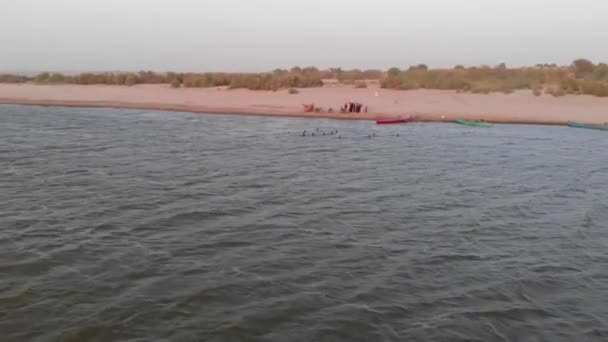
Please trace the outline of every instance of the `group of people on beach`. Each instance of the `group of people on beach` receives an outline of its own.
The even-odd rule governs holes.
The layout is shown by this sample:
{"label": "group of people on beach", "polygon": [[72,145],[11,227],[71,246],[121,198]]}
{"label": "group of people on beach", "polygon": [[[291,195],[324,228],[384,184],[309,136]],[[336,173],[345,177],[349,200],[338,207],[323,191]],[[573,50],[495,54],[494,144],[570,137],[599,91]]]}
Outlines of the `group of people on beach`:
{"label": "group of people on beach", "polygon": [[368,107],[356,102],[350,102],[350,101],[343,104],[345,105],[341,107],[341,112],[346,113],[346,112],[353,113],[361,113],[362,111],[367,113],[368,109]]}

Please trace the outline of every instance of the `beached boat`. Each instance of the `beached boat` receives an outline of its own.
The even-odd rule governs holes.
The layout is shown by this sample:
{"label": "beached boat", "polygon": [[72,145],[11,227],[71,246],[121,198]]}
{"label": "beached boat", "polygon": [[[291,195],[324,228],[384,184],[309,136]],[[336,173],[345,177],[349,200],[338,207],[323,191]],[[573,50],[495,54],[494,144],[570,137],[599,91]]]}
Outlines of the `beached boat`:
{"label": "beached boat", "polygon": [[403,117],[403,118],[388,120],[380,120],[376,121],[376,124],[380,125],[391,124],[397,124],[410,122],[414,121],[414,118],[412,116]]}
{"label": "beached boat", "polygon": [[459,124],[473,127],[477,127],[488,128],[493,126],[492,124],[480,122],[476,122],[468,121],[460,119],[456,119],[455,122],[455,123]]}
{"label": "beached boat", "polygon": [[575,122],[568,122],[568,126],[576,128],[583,128],[588,129],[601,130],[608,131],[608,125],[596,125],[586,124]]}

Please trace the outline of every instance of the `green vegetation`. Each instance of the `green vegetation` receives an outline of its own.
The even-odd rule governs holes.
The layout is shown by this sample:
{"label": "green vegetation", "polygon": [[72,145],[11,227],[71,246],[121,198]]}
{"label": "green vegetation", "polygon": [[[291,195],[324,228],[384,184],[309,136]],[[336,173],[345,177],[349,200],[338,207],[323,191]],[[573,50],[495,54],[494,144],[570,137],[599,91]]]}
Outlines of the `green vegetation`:
{"label": "green vegetation", "polygon": [[[138,83],[138,79],[136,75],[130,74],[128,75],[127,75],[125,79],[124,84],[128,86],[132,86]],[[94,84],[92,83],[84,83],[84,82],[81,84]]]}
{"label": "green vegetation", "polygon": [[583,94],[603,97],[608,96],[608,65],[602,63],[597,65],[585,59],[578,59],[569,66],[561,67],[554,65],[540,64],[533,67],[509,68],[503,63],[495,67],[466,67],[459,65],[452,69],[429,69],[423,64],[411,67],[407,70],[390,69],[381,83],[383,88],[408,90],[415,89],[440,89],[483,94],[498,92],[508,94],[518,90],[530,89],[536,97],[542,95],[542,89],[546,88],[546,93],[555,96],[562,96],[566,94]]}
{"label": "green vegetation", "polygon": [[367,88],[367,83],[364,81],[357,81],[356,83],[355,81],[354,87],[358,89]]}
{"label": "green vegetation", "polygon": [[88,85],[99,84],[132,86],[138,84],[168,84],[176,88],[180,87],[201,88],[227,86],[232,89],[243,88],[254,90],[276,90],[295,87],[301,88],[322,86],[321,72],[313,68],[300,69],[295,67],[292,71],[278,70],[271,73],[172,73],[156,73],[149,71],[142,71],[138,73],[83,73],[75,75],[67,75],[44,72],[33,78],[29,78],[13,75],[0,75],[0,82],[7,83],[27,82],[31,81],[37,84],[73,84]]}
{"label": "green vegetation", "polygon": [[254,90],[273,90],[275,91],[284,88],[298,88],[319,87],[323,85],[321,78],[302,72],[275,72],[271,74],[238,74],[233,76],[229,86],[230,89],[235,89],[242,88]]}
{"label": "green vegetation", "polygon": [[173,79],[170,84],[172,88],[180,88],[181,86],[181,82],[177,79]]}
{"label": "green vegetation", "polygon": [[430,69],[426,64],[419,64],[404,70],[394,67],[386,71],[333,68],[322,70],[312,67],[295,67],[289,70],[279,69],[264,73],[185,73],[141,71],[137,73],[114,72],[98,73],[84,73],[73,75],[45,72],[33,77],[5,74],[0,74],[0,83],[16,83],[33,82],[37,84],[100,84],[132,86],[138,84],[167,84],[175,88],[183,87],[192,88],[227,87],[231,89],[272,90],[318,87],[323,85],[323,80],[334,79],[343,84],[350,84],[357,88],[366,88],[368,80],[379,80],[382,88],[403,90],[424,89],[437,89],[484,94],[499,92],[509,94],[518,90],[531,90],[535,96],[540,96],[544,93],[559,97],[568,94],[583,94],[604,97],[608,97],[608,65],[603,63],[597,64],[585,59],[578,59],[568,66],[558,66],[554,64],[538,64],[532,67],[510,68],[504,63],[494,66],[468,67],[458,65],[450,69]]}
{"label": "green vegetation", "polygon": [[24,83],[30,81],[31,79],[27,77],[18,75],[6,74],[0,74],[0,83]]}
{"label": "green vegetation", "polygon": [[340,83],[347,84],[355,84],[359,81],[370,80],[379,80],[383,78],[385,74],[382,70],[368,69],[370,70],[361,70],[357,69],[349,70],[343,70],[340,68],[334,68],[322,74],[322,77],[326,79],[337,79]]}

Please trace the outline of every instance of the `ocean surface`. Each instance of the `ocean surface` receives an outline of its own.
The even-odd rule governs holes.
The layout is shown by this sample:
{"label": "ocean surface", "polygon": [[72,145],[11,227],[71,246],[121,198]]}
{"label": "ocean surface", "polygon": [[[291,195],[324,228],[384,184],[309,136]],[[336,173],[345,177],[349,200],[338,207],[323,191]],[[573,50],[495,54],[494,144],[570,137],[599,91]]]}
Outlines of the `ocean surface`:
{"label": "ocean surface", "polygon": [[486,130],[449,124],[418,124],[380,126],[367,122],[204,115],[130,110],[0,106],[0,341],[552,341],[608,341],[608,133],[563,127],[500,125]]}

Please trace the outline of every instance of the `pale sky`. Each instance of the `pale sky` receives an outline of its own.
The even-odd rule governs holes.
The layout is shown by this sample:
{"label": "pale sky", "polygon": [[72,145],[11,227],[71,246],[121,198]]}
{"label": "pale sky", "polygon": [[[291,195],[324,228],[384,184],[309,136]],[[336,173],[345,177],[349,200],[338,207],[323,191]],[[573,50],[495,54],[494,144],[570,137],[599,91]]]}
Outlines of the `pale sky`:
{"label": "pale sky", "polygon": [[434,67],[507,63],[514,66],[541,63],[569,64],[574,59],[584,57],[596,61],[608,61],[608,0],[0,0],[0,71],[29,70],[73,71],[99,70],[254,71],[312,65],[320,67],[371,68],[405,67],[423,62]]}

